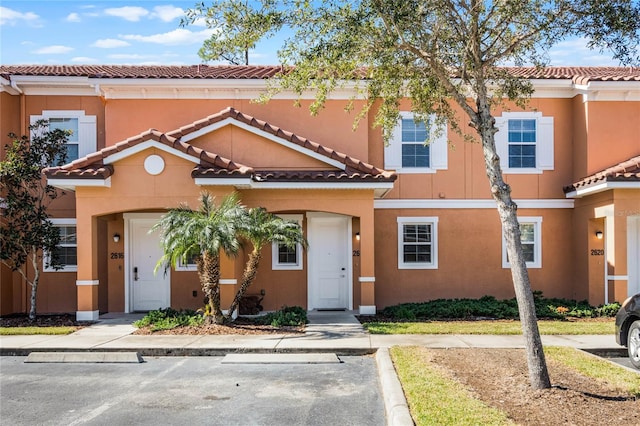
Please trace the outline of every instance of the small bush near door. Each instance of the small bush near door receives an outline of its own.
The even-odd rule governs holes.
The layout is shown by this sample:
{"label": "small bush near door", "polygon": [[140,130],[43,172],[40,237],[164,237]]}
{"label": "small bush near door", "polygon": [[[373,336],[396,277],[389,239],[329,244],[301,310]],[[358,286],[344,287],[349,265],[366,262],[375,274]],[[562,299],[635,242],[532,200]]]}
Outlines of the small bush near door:
{"label": "small bush near door", "polygon": [[260,319],[263,324],[268,324],[274,327],[291,326],[302,326],[308,323],[307,314],[306,310],[299,306],[285,307],[278,311],[269,313]]}

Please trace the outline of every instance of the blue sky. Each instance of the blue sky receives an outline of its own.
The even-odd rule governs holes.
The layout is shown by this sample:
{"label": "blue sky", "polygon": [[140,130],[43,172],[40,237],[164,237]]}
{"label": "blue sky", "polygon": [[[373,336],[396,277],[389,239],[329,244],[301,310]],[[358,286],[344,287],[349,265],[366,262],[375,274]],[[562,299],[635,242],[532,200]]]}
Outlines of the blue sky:
{"label": "blue sky", "polygon": [[[204,40],[210,37],[212,30],[200,25],[191,25],[181,29],[179,22],[185,10],[194,6],[196,0],[183,1],[169,0],[118,0],[102,1],[80,0],[24,0],[18,1],[0,0],[0,63],[4,65],[27,64],[79,64],[188,65],[202,62],[196,53]],[[563,42],[549,52],[552,65],[619,65],[610,56],[586,49],[586,41],[578,38]],[[261,43],[250,55],[250,64],[277,64],[276,54],[282,39],[274,38]]]}

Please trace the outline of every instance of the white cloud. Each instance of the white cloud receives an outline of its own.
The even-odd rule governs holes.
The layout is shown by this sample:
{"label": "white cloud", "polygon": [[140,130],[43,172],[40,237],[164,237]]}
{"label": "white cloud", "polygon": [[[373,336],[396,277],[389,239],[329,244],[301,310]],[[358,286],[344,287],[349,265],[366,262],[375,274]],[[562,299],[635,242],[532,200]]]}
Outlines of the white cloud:
{"label": "white cloud", "polygon": [[574,39],[566,40],[559,43],[549,50],[548,54],[550,59],[550,65],[557,66],[614,66],[619,64],[606,52],[601,53],[597,50],[594,50],[587,47],[588,41],[586,38],[580,37]]}
{"label": "white cloud", "polygon": [[15,10],[0,6],[0,25],[6,25],[13,26],[25,24],[25,23],[32,26],[41,26],[40,21],[40,17],[36,14],[32,12],[28,12],[24,13],[16,11]]}
{"label": "white cloud", "polygon": [[111,59],[133,59],[131,60],[140,59],[145,59],[153,57],[149,55],[131,54],[111,54],[106,56]]}
{"label": "white cloud", "polygon": [[73,57],[72,59],[71,57],[71,62],[82,64],[96,63],[99,61],[95,58],[87,57]]}
{"label": "white cloud", "polygon": [[68,22],[81,22],[81,19],[79,14],[75,13],[70,13],[66,18],[65,20]]}
{"label": "white cloud", "polygon": [[53,45],[51,46],[47,46],[33,51],[33,53],[38,54],[62,54],[70,52],[74,50],[73,48],[67,46],[57,45]]}
{"label": "white cloud", "polygon": [[108,8],[104,10],[107,15],[118,17],[132,22],[138,22],[143,17],[149,15],[149,11],[141,7],[133,6],[124,6],[126,7],[114,8]]}
{"label": "white cloud", "polygon": [[215,30],[207,29],[198,32],[194,32],[184,29],[177,29],[166,33],[152,35],[148,36],[136,35],[119,35],[119,37],[127,40],[131,40],[143,42],[154,43],[164,45],[179,45],[198,44],[211,37]]}
{"label": "white cloud", "polygon": [[112,39],[100,39],[95,42],[91,45],[92,47],[103,48],[116,48],[130,46],[130,43],[127,42],[122,40]]}
{"label": "white cloud", "polygon": [[184,12],[181,8],[175,7],[171,5],[167,5],[165,6],[158,6],[154,7],[154,12],[151,16],[156,16],[164,22],[170,22],[177,18],[180,18],[184,16]]}

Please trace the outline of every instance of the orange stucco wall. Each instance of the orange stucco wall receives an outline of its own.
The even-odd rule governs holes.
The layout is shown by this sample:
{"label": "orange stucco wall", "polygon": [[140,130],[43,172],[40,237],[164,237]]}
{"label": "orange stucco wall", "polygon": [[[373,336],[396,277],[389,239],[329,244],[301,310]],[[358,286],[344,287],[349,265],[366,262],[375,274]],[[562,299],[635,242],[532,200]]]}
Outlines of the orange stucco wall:
{"label": "orange stucco wall", "polygon": [[[514,298],[510,269],[502,267],[502,238],[501,227],[497,213],[494,209],[428,209],[422,210],[415,209],[396,210],[376,210],[376,303],[378,307],[413,301],[423,301],[441,298],[476,298],[486,295],[492,295],[498,298]],[[518,215],[525,216],[542,216],[542,268],[529,268],[529,274],[533,290],[541,290],[545,296],[573,298],[575,294],[573,286],[571,253],[567,249],[572,240],[571,215],[569,208],[546,211],[535,209],[523,209]],[[438,268],[418,270],[398,269],[398,228],[396,218],[403,216],[437,216],[439,220],[437,225],[438,245]]]}
{"label": "orange stucco wall", "polygon": [[[263,206],[275,213],[331,212],[352,217],[352,233],[360,232],[361,241],[352,240],[354,250],[360,254],[353,257],[353,307],[374,305],[379,309],[395,303],[446,297],[514,296],[509,270],[502,267],[501,229],[495,209],[374,209],[373,190],[240,189],[239,194],[245,206]],[[78,187],[75,193],[68,191],[51,205],[52,217],[78,217],[79,247],[79,273],[43,273],[37,310],[44,312],[72,312],[80,308],[113,312],[124,311],[125,274],[124,267],[124,225],[123,212],[160,212],[184,202],[195,208],[200,190],[205,189],[220,197],[236,190],[230,186],[197,187],[189,174],[195,164],[154,147],[116,162],[110,188]],[[97,149],[109,146],[152,128],[168,132],[230,107],[381,168],[384,164],[384,150],[380,130],[372,128],[374,118],[372,113],[353,131],[353,122],[361,103],[357,101],[353,112],[345,112],[346,100],[330,100],[315,118],[309,115],[307,100],[295,108],[291,99],[276,99],[264,105],[241,99],[107,99],[90,96],[13,96],[0,92],[0,134],[27,129],[30,115],[41,114],[43,110],[84,110],[87,115],[97,115]],[[542,216],[542,269],[529,269],[533,288],[547,295],[588,300],[601,304],[604,291],[604,270],[617,277],[626,274],[626,217],[640,210],[638,190],[615,190],[575,200],[575,208],[520,209],[519,216]],[[554,117],[554,170],[529,175],[511,174],[504,175],[515,199],[564,199],[563,187],[585,176],[640,154],[640,102],[584,101],[581,95],[573,98],[533,98],[526,109]],[[384,199],[449,200],[486,200],[491,198],[480,144],[464,142],[461,136],[449,131],[448,169],[432,174],[401,174]],[[317,169],[322,163],[237,127],[226,127],[190,142],[247,166],[264,169]],[[398,216],[438,216],[438,270],[397,270],[397,221]],[[268,311],[286,305],[307,305],[307,259],[301,271],[271,271],[271,248],[265,248],[259,272],[249,294],[265,290],[264,306]],[[195,272],[172,271],[171,302],[174,307],[197,308],[202,305],[202,293]],[[28,291],[12,273],[0,268],[0,314],[25,311]],[[155,177],[146,173],[141,165],[148,154],[160,155],[165,161],[165,170]],[[223,278],[240,280],[246,253],[242,253],[223,269]],[[619,300],[626,290],[625,282],[607,282],[610,296]],[[229,302],[237,286],[226,284],[223,289],[223,309]],[[96,288],[76,288],[75,279],[100,281]],[[596,227],[604,227],[610,240],[594,241],[593,234]],[[607,205],[615,206],[610,220],[598,214]],[[607,256],[590,256],[591,250],[597,250],[606,245]],[[112,237],[117,232],[122,238],[117,244]],[[404,101],[401,109],[410,110],[410,104]],[[461,120],[463,132],[472,132]],[[359,277],[376,280],[359,283]],[[509,111],[522,111],[511,104]]]}

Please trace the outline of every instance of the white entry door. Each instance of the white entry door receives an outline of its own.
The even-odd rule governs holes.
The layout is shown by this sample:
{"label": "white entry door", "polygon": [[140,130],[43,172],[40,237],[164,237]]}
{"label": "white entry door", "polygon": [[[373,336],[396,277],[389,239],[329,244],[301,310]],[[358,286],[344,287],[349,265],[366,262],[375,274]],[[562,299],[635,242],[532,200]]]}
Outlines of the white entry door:
{"label": "white entry door", "polygon": [[162,256],[162,249],[159,243],[159,232],[148,233],[152,226],[159,221],[159,219],[132,219],[130,223],[130,259],[128,263],[129,271],[129,286],[131,290],[132,302],[132,311],[147,311],[170,307],[170,282],[169,271],[165,274],[163,269],[158,270],[158,274],[154,274],[154,269],[158,261]]}
{"label": "white entry door", "polygon": [[309,242],[308,255],[309,271],[308,284],[308,309],[351,309],[351,274],[352,264],[349,231],[350,218],[344,216],[315,214],[309,213],[308,218],[308,238]]}

